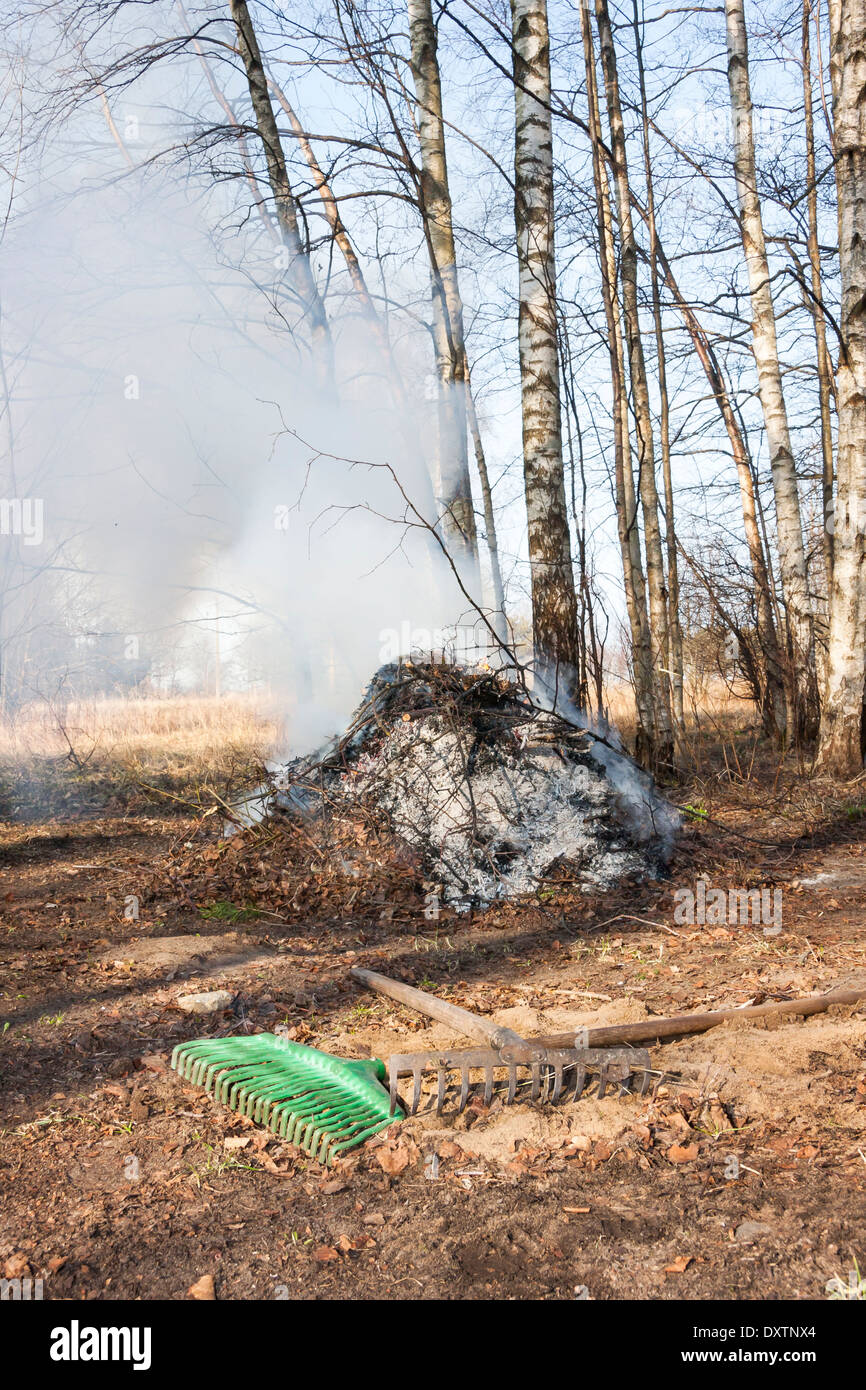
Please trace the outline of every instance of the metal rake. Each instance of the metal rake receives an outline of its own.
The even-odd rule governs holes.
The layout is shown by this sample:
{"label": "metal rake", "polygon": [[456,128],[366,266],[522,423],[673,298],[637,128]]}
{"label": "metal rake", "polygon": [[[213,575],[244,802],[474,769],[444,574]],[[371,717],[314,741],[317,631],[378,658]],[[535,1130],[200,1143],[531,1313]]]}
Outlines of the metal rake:
{"label": "metal rake", "polygon": [[[366,987],[396,1000],[487,1045],[470,1049],[420,1052],[391,1055],[388,1064],[391,1110],[397,1111],[399,1078],[412,1076],[412,1100],[402,1102],[410,1115],[419,1111],[425,1075],[436,1073],[436,1111],[442,1113],[458,1084],[457,1111],[462,1112],[477,1087],[488,1105],[495,1095],[508,1105],[519,1099],[555,1104],[570,1097],[576,1101],[584,1094],[588,1078],[597,1078],[596,1096],[603,1097],[614,1084],[618,1094],[646,1094],[652,1082],[651,1060],[646,1048],[583,1046],[579,1034],[567,1038],[527,1040],[508,1028],[376,972],[353,967],[351,975]],[[459,1082],[449,1082],[449,1073],[459,1073]]]}

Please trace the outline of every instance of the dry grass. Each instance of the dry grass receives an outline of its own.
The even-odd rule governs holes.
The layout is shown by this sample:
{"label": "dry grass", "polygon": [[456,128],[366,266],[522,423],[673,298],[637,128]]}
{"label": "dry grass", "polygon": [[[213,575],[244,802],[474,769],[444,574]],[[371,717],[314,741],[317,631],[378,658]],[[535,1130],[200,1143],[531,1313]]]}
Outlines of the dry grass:
{"label": "dry grass", "polygon": [[229,695],[223,697],[187,696],[145,699],[113,698],[71,702],[62,707],[34,703],[0,724],[0,811],[16,818],[40,814],[76,813],[101,807],[128,808],[159,802],[188,810],[190,804],[207,803],[209,788],[221,795],[259,778],[262,763],[285,745],[282,727],[253,696]]}
{"label": "dry grass", "polygon": [[265,715],[253,696],[234,694],[219,698],[199,695],[158,698],[109,698],[70,702],[64,708],[46,703],[27,705],[15,718],[0,721],[0,758],[68,755],[71,748],[82,761],[97,750],[109,757],[199,757],[206,766],[216,751],[231,747],[266,754],[280,741],[280,722]]}
{"label": "dry grass", "polygon": [[[756,716],[755,705],[748,695],[733,689],[719,677],[702,677],[687,675],[684,684],[684,703],[687,730],[695,732],[710,730],[721,731],[736,725],[754,723]],[[634,691],[627,681],[609,682],[605,688],[604,695],[610,721],[627,740],[633,738],[636,721]]]}

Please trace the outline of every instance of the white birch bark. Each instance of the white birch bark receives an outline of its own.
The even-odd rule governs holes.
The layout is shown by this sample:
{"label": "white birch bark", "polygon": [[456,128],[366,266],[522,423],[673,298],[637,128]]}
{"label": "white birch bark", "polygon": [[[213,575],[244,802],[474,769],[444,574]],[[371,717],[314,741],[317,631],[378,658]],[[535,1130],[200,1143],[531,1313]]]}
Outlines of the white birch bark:
{"label": "white birch bark", "polygon": [[818,234],[818,198],[816,180],[816,160],[814,134],[810,32],[812,0],[803,0],[801,28],[806,156],[807,205],[808,215],[808,248],[810,264],[812,298],[808,301],[815,329],[820,418],[821,422],[823,526],[824,557],[828,594],[832,581],[833,557],[833,522],[834,464],[831,399],[835,391],[832,362],[828,346],[824,316],[821,264]]}
{"label": "white birch bark", "polygon": [[556,303],[549,35],[546,0],[511,0],[515,110],[515,218],[519,282],[518,340],[521,376],[524,477],[531,576],[535,662],[545,680],[571,692],[579,665],[577,614],[563,466]]}
{"label": "white birch bark", "polygon": [[463,306],[459,286],[448,175],[436,30],[433,21],[431,0],[408,0],[412,73],[416,98],[416,120],[421,158],[421,204],[431,268],[434,349],[436,356],[439,399],[439,463],[445,535],[477,591],[479,584],[476,528],[469,470]]}
{"label": "white birch bark", "polygon": [[781,580],[786,606],[794,669],[799,672],[802,702],[799,723],[813,702],[814,664],[813,622],[808,586],[800,503],[778,354],[775,319],[756,170],[744,0],[725,0],[729,83],[734,149],[734,170],[740,214],[740,227],[749,284],[752,315],[752,345],[772,472]]}
{"label": "white birch bark", "polygon": [[866,109],[862,100],[866,84],[866,0],[830,0],[831,47],[830,64],[840,236],[841,305],[842,344],[837,367],[838,425],[833,577],[830,608],[830,627],[818,762],[823,770],[842,776],[856,776],[863,764],[863,711],[866,676]]}

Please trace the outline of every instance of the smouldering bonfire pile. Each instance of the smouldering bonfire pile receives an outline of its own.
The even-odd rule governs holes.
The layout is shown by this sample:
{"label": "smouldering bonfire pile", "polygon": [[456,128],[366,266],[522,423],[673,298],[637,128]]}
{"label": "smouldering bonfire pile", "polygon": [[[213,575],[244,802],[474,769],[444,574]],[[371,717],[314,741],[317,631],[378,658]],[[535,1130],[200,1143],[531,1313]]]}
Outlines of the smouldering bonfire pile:
{"label": "smouldering bonfire pile", "polygon": [[478,906],[537,890],[552,870],[587,888],[610,888],[628,876],[653,874],[669,855],[677,825],[676,815],[655,789],[651,779],[609,741],[572,718],[539,707],[524,687],[499,672],[403,662],[382,667],[374,676],[345,734],[330,748],[289,764],[276,780],[274,790],[262,805],[267,814],[316,819],[361,814],[389,831],[418,857],[426,878],[452,907]]}

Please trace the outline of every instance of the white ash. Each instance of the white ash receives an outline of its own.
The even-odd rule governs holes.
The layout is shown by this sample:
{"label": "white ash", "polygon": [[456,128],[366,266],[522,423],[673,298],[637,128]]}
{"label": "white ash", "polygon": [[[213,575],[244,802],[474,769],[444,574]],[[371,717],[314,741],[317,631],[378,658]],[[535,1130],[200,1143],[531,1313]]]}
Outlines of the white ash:
{"label": "white ash", "polygon": [[570,875],[588,888],[610,888],[629,874],[652,872],[664,857],[676,826],[676,816],[655,791],[651,782],[630,760],[587,734],[586,753],[542,740],[553,731],[544,715],[479,743],[438,716],[393,723],[376,749],[363,752],[353,770],[340,778],[340,791],[348,800],[365,799],[387,813],[394,831],[423,854],[429,873],[442,883],[444,899],[454,905],[468,906],[535,890],[553,864],[566,860]]}

